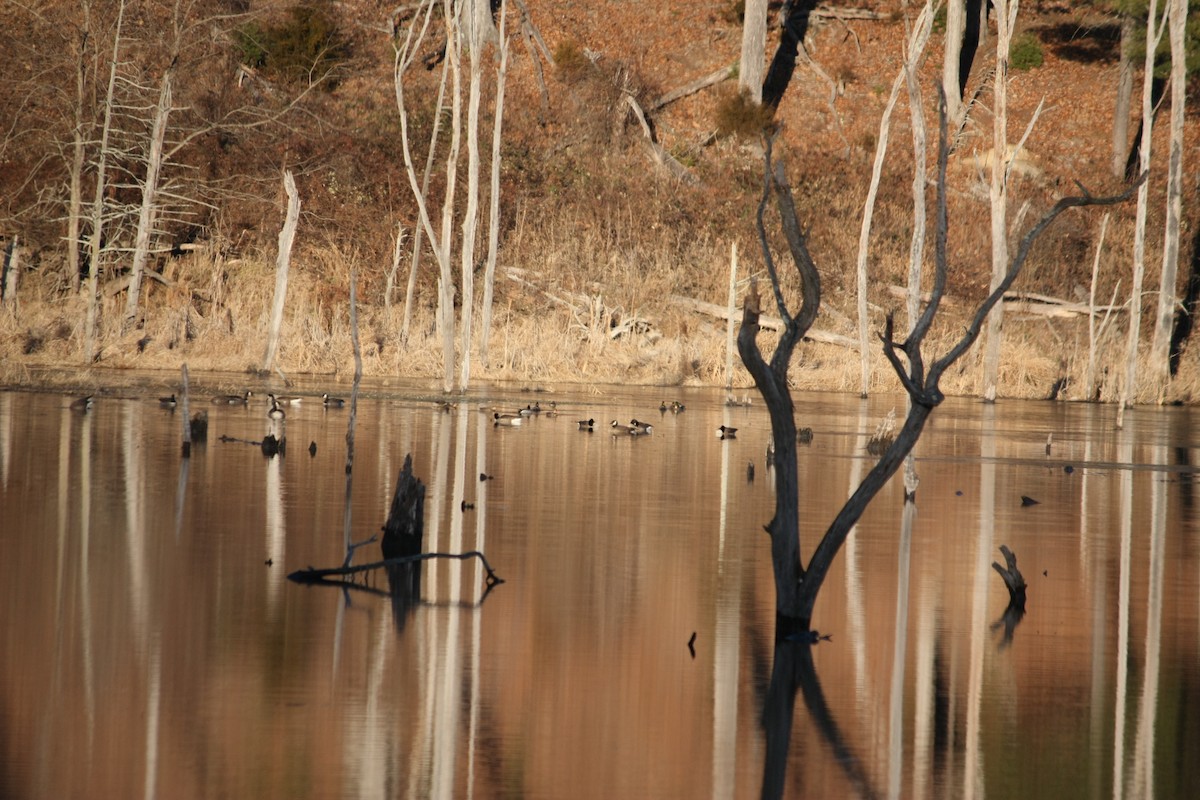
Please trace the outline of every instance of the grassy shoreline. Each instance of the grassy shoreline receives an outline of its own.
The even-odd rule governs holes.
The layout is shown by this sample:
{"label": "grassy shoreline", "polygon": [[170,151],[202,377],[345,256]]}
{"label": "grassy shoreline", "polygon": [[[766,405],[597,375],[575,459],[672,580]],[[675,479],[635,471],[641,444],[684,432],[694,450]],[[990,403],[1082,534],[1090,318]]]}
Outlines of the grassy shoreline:
{"label": "grassy shoreline", "polygon": [[[258,375],[265,346],[274,267],[265,259],[225,262],[211,254],[198,254],[167,269],[170,286],[154,285],[147,295],[144,323],[128,333],[119,330],[121,296],[103,299],[97,364],[80,364],[84,299],[30,283],[23,285],[20,302],[0,310],[0,351],[8,354],[0,368],[0,387],[84,392],[137,386],[167,393],[179,382],[180,365],[187,364],[198,389],[217,392],[318,381],[334,387],[349,387],[353,372],[347,286],[329,278],[350,270],[327,268],[337,254],[310,252],[301,257],[290,282],[276,375]],[[514,387],[607,384],[674,387],[722,387],[726,385],[726,321],[668,301],[679,282],[664,281],[652,294],[636,274],[616,275],[604,288],[539,282],[533,273],[512,269],[499,275],[487,364],[478,355],[478,336],[472,355],[472,388],[477,384]],[[1087,358],[1087,318],[1051,324],[1043,317],[1023,317],[1010,310],[1006,318],[999,397],[1044,400],[1060,378],[1068,381],[1060,400],[1082,400]],[[372,380],[427,384],[431,393],[441,394],[441,342],[434,330],[431,289],[419,290],[406,343],[401,340],[402,306],[384,307],[381,288],[368,281],[358,308],[364,377]],[[790,375],[795,391],[861,392],[858,348],[805,341],[800,347]],[[942,382],[947,396],[978,397],[981,393],[979,345]],[[1186,357],[1166,401],[1192,404],[1200,394],[1200,373],[1194,357]],[[877,345],[871,354],[871,394],[900,392],[900,386]],[[827,301],[815,327],[848,337],[857,337],[847,313]],[[958,305],[948,303],[950,315],[932,337],[929,353],[942,353],[965,320]],[[1098,352],[1100,364],[1117,364],[1125,349],[1124,332],[1112,330]],[[1119,397],[1118,369],[1109,369],[1100,390],[1100,401],[1111,402]],[[735,352],[732,387],[739,396],[754,389]],[[771,332],[762,332],[763,348],[771,348]],[[873,338],[882,311],[873,308]],[[1155,401],[1147,392],[1138,403]]]}

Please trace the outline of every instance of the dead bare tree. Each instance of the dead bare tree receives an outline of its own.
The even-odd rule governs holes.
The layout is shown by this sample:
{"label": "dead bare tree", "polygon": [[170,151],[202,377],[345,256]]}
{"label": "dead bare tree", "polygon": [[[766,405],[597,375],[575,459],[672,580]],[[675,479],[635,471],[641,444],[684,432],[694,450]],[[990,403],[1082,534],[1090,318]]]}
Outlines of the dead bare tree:
{"label": "dead bare tree", "polygon": [[[772,291],[783,327],[769,364],[756,343],[762,302],[756,284],[752,283],[744,302],[743,319],[738,338],[738,350],[768,408],[775,447],[776,514],[766,528],[772,539],[772,556],[776,589],[777,639],[811,633],[811,620],[818,593],[839,550],[870,502],[900,467],[917,442],[932,412],[945,399],[939,385],[942,375],[974,345],[989,314],[1016,280],[1036,240],[1063,212],[1076,207],[1119,204],[1133,194],[1136,186],[1115,197],[1095,197],[1083,189],[1082,195],[1062,198],[1023,236],[1004,276],[973,313],[961,338],[944,354],[927,365],[922,347],[938,313],[947,286],[947,235],[946,170],[949,151],[945,94],[939,89],[939,117],[940,123],[934,278],[929,298],[905,340],[895,340],[892,317],[888,317],[881,338],[884,352],[911,401],[901,430],[828,527],[806,567],[799,556],[799,502],[796,456],[796,427],[787,374],[793,349],[815,319],[820,303],[820,274],[807,248],[783,165],[773,161],[771,138],[766,141],[764,190],[758,209],[758,231]],[[784,300],[779,276],[768,242],[764,220],[766,205],[773,194],[783,233],[801,281],[801,306],[794,316]]]}

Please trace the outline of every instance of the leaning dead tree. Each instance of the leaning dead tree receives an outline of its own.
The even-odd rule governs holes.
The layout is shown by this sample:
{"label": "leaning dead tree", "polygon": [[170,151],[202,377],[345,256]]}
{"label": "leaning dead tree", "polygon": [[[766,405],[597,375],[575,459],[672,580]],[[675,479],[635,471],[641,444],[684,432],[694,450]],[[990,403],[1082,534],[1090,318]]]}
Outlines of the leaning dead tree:
{"label": "leaning dead tree", "polygon": [[[745,299],[738,341],[739,354],[763,397],[770,416],[774,443],[775,515],[766,528],[772,539],[772,557],[776,589],[777,639],[809,631],[816,598],[837,553],[872,499],[897,471],[918,440],[933,410],[945,399],[939,385],[942,375],[974,345],[989,314],[1016,280],[1036,240],[1063,212],[1076,207],[1119,204],[1133,194],[1136,185],[1117,197],[1095,197],[1081,187],[1082,195],[1060,199],[1022,238],[1005,275],[976,310],[959,340],[943,355],[926,365],[924,341],[936,318],[945,292],[947,276],[947,232],[946,171],[949,148],[945,96],[940,90],[935,257],[933,285],[928,299],[905,340],[896,341],[891,314],[881,336],[883,351],[909,397],[909,409],[900,431],[831,523],[805,566],[800,556],[798,472],[796,458],[797,436],[793,402],[787,382],[792,351],[816,318],[821,299],[820,274],[808,250],[782,163],[772,162],[772,139],[766,141],[764,188],[757,215],[759,237],[773,296],[783,327],[770,362],[765,361],[757,342],[762,301],[756,284],[752,283]],[[766,206],[773,195],[784,236],[800,279],[801,301],[799,309],[794,315],[784,299],[779,273],[770,251],[764,220]]]}

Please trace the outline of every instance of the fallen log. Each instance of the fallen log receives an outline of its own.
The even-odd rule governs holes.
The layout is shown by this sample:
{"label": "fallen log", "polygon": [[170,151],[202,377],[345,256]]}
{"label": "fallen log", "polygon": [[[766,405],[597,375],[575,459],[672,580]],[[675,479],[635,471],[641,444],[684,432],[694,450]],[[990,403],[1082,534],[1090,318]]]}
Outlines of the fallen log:
{"label": "fallen log", "polygon": [[[373,571],[384,570],[389,567],[416,563],[437,558],[464,560],[472,558],[478,558],[487,572],[486,585],[490,587],[506,582],[498,576],[481,551],[469,551],[461,553],[424,553],[387,559],[363,565],[320,569],[312,567],[294,571],[288,575],[288,579],[298,583],[308,584],[329,583],[343,583],[347,581],[333,581],[338,578],[368,577]],[[370,586],[368,582],[359,585],[357,581],[349,581],[358,585]]]}

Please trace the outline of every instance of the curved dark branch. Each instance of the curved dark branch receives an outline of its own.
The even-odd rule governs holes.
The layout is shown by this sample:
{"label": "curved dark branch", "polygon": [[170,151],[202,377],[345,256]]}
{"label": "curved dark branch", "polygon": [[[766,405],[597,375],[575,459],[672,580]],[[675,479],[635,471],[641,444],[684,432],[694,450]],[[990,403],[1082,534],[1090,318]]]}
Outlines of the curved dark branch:
{"label": "curved dark branch", "polygon": [[936,82],[939,101],[939,135],[937,183],[934,284],[931,291],[930,300],[914,325],[907,342],[918,349],[929,329],[939,307],[944,293],[948,269],[947,246],[948,235],[947,186],[946,177],[949,151],[948,128],[945,91],[941,82]]}
{"label": "curved dark branch", "polygon": [[1097,198],[1081,186],[1082,195],[1061,198],[1022,239],[1008,272],[998,286],[989,295],[978,309],[962,338],[946,355],[935,361],[930,370],[927,386],[935,388],[942,373],[968,350],[979,336],[984,322],[990,312],[1008,290],[1019,274],[1035,241],[1057,217],[1071,208],[1093,206],[1115,205],[1127,200],[1148,177],[1148,172],[1144,174],[1121,194]]}
{"label": "curved dark branch", "polygon": [[820,301],[820,276],[806,245],[806,237],[801,229],[792,194],[782,164],[777,162],[773,166],[772,175],[777,205],[781,219],[781,225],[801,281],[802,298],[800,310],[794,319],[794,336],[797,341],[806,333],[816,319]]}
{"label": "curved dark branch", "polygon": [[783,296],[777,268],[771,253],[764,222],[765,211],[773,188],[772,167],[772,153],[774,134],[764,136],[764,176],[763,193],[758,207],[756,219],[761,249],[770,280],[778,312],[783,323],[785,334],[792,324],[792,318]]}

